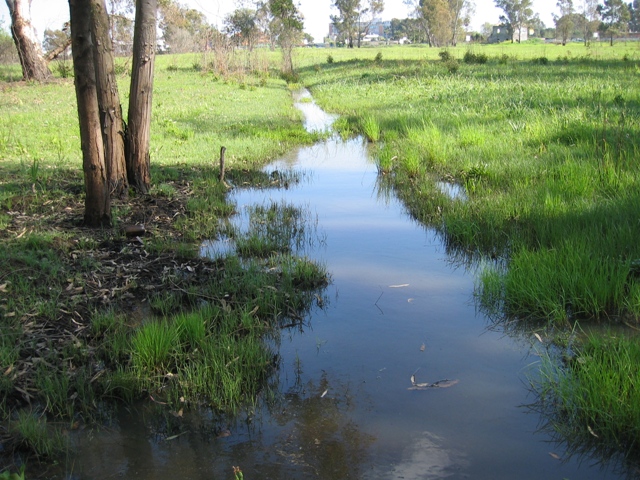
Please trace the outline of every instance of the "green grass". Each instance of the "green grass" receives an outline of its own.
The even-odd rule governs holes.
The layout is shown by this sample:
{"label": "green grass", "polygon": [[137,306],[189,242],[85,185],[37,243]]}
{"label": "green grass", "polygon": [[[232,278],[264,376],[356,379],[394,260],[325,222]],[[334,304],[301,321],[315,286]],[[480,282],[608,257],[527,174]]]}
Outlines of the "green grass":
{"label": "green grass", "polygon": [[[379,170],[391,175],[397,192],[417,218],[441,231],[450,250],[504,259],[499,269],[490,266],[485,272],[496,289],[495,275],[501,278],[501,295],[482,293],[484,281],[479,280],[479,299],[494,298],[507,309],[503,313],[518,317],[529,316],[563,322],[572,318],[600,318],[639,313],[636,304],[627,300],[626,292],[634,286],[626,278],[631,261],[640,257],[640,248],[632,239],[640,234],[640,225],[633,218],[639,201],[636,141],[640,132],[637,73],[640,60],[635,44],[607,47],[597,44],[589,48],[576,44],[566,48],[546,45],[505,45],[475,46],[472,52],[463,47],[446,50],[451,60],[467,58],[453,75],[444,68],[438,51],[417,46],[385,48],[383,60],[374,63],[375,49],[332,51],[333,63],[316,68],[304,68],[302,78],[322,107],[343,116],[335,123],[342,135],[361,134],[367,138],[378,137],[384,144],[378,148]],[[466,187],[467,201],[446,201],[430,186],[437,180],[453,181]],[[544,57],[552,60],[547,63],[532,61]],[[495,304],[484,307],[495,311]]]}
{"label": "green grass", "polygon": [[[179,235],[158,231],[145,240],[144,250],[153,255],[176,254],[177,267],[165,270],[134,315],[124,315],[117,307],[129,292],[145,288],[135,277],[121,291],[103,293],[112,302],[96,302],[78,313],[77,294],[96,287],[90,274],[103,266],[93,252],[110,234],[86,235],[67,220],[75,214],[66,210],[69,200],[82,194],[81,159],[73,83],[68,78],[43,85],[12,82],[2,84],[0,131],[0,329],[0,371],[4,373],[22,359],[36,356],[42,364],[31,380],[32,401],[45,415],[18,408],[23,400],[14,388],[23,378],[10,373],[0,378],[3,418],[20,443],[44,456],[53,453],[61,444],[45,419],[95,415],[88,406],[112,399],[131,401],[150,395],[177,410],[185,405],[235,412],[268,388],[268,374],[276,366],[269,341],[284,326],[297,325],[313,305],[322,301],[317,291],[328,281],[325,268],[296,255],[319,239],[308,216],[285,205],[260,206],[250,213],[251,229],[242,233],[224,225],[235,207],[226,202],[227,187],[217,179],[220,146],[227,147],[227,181],[230,185],[283,186],[297,179],[269,176],[258,170],[264,163],[298,145],[313,143],[319,136],[305,132],[287,86],[276,71],[277,53],[262,52],[254,58],[232,58],[213,74],[209,60],[198,56],[158,56],[156,66],[151,146],[153,194],[158,201],[174,202],[181,194],[191,197],[183,210],[175,210]],[[379,195],[397,194],[417,219],[441,232],[449,252],[462,258],[483,261],[477,291],[482,307],[508,319],[538,318],[562,327],[577,319],[604,319],[620,316],[635,322],[640,312],[640,289],[635,264],[640,259],[638,205],[639,56],[636,44],[557,47],[535,44],[476,46],[465,64],[466,47],[450,49],[449,66],[440,59],[439,51],[421,46],[329,50],[301,49],[296,57],[300,78],[324,109],[341,114],[334,127],[344,137],[360,133],[373,142],[381,174]],[[188,273],[201,241],[224,233],[235,237],[245,257],[212,261],[194,282]],[[44,326],[65,321],[73,329],[79,315],[86,326],[83,335],[63,346],[51,342]],[[435,184],[443,180],[465,186],[465,200],[448,198]],[[121,64],[119,81],[123,105],[127,104],[128,66]],[[131,211],[127,204],[114,206],[116,227]],[[2,68],[0,74],[6,81],[20,76],[15,68]],[[123,245],[119,255],[134,260],[130,246]],[[22,216],[29,216],[34,223],[15,229]],[[622,344],[619,359],[634,350],[632,345]],[[252,63],[252,70],[235,68],[242,62]],[[613,422],[610,431],[627,431]]]}
{"label": "green grass", "polygon": [[640,430],[640,379],[636,366],[640,360],[640,344],[636,337],[630,338],[623,334],[588,334],[584,339],[569,347],[560,360],[551,353],[543,354],[541,375],[531,382],[540,400],[533,406],[542,412],[546,421],[546,428],[554,432],[568,444],[568,448],[583,453],[590,451],[605,458],[621,453],[628,463],[633,464],[640,456],[640,448],[637,442]]}
{"label": "green grass", "polygon": [[[195,309],[159,319],[152,318],[137,328],[120,324],[128,339],[120,349],[106,347],[101,354],[103,362],[123,365],[115,379],[111,377],[103,384],[116,395],[148,392],[179,409],[181,404],[208,405],[220,411],[235,411],[248,402],[252,402],[263,388],[268,374],[273,367],[275,354],[264,340],[277,334],[278,326],[297,321],[316,298],[316,291],[326,285],[327,272],[307,260],[284,257],[270,259],[268,264],[229,261],[220,277],[211,279],[206,296],[208,304]],[[122,358],[131,358],[130,362],[123,362]],[[273,265],[284,265],[280,269]]]}
{"label": "green grass", "polygon": [[[609,47],[598,43],[589,48],[573,44],[566,48],[535,44],[462,47],[441,52],[419,46],[384,48],[382,61],[375,62],[376,49],[331,50],[332,60],[328,65],[320,55],[310,51],[304,60],[320,68],[304,68],[301,78],[322,108],[341,115],[335,125],[341,136],[361,135],[372,140],[371,130],[380,134],[374,149],[381,175],[379,195],[392,190],[402,199],[414,217],[441,233],[448,252],[464,264],[476,265],[478,306],[508,331],[521,332],[545,324],[558,344],[565,330],[577,322],[620,320],[636,324],[640,318],[640,285],[638,281],[640,185],[639,153],[640,123],[639,53],[636,42]],[[640,346],[636,337],[595,335],[577,346],[568,363],[548,356],[543,363],[541,383],[536,387],[551,425],[568,446],[567,453],[603,451],[626,458],[630,465],[637,465],[640,454],[637,445],[640,414],[635,367]],[[435,187],[439,180],[465,186],[465,199],[450,198]]]}
{"label": "green grass", "polygon": [[43,459],[47,457],[51,458],[65,451],[67,447],[67,440],[60,431],[49,426],[46,417],[38,416],[27,410],[22,410],[17,414],[17,418],[10,425],[12,432],[16,435],[21,447],[32,451],[39,457]]}
{"label": "green grass", "polygon": [[234,233],[237,253],[243,257],[259,257],[266,258],[273,254],[292,253],[303,251],[306,247],[316,245],[319,241],[316,230],[316,224],[312,220],[309,213],[293,205],[273,203],[266,205],[254,205],[246,207],[248,219],[246,231]]}
{"label": "green grass", "polygon": [[[17,445],[40,456],[55,456],[61,447],[59,426],[77,418],[87,423],[102,421],[106,403],[114,400],[131,402],[152,394],[174,408],[205,406],[217,412],[232,413],[255,402],[275,367],[271,341],[283,326],[296,325],[320,298],[316,292],[327,284],[327,271],[289,253],[256,260],[248,251],[242,261],[236,258],[190,264],[198,255],[201,241],[219,236],[236,207],[226,201],[229,188],[248,186],[278,188],[298,180],[287,175],[269,176],[259,170],[267,162],[299,145],[314,143],[318,135],[305,132],[299,111],[294,108],[289,88],[269,63],[278,61],[275,54],[232,58],[223,72],[213,72],[207,59],[190,56],[159,56],[156,65],[151,146],[152,200],[139,223],[156,221],[155,201],[175,206],[173,232],[158,228],[144,239],[145,254],[176,259],[152,282],[163,285],[145,290],[145,282],[134,275],[120,288],[107,292],[92,273],[111,268],[113,277],[124,278],[128,273],[102,261],[101,247],[123,241],[119,229],[135,209],[128,203],[113,204],[114,229],[86,233],[73,222],[80,215],[68,207],[82,195],[82,165],[73,79],[62,79],[42,85],[12,81],[20,70],[3,68],[0,129],[0,347],[0,392],[2,420]],[[290,219],[278,224],[283,233],[258,221],[256,229],[296,249],[309,229],[301,215],[289,208]],[[118,63],[121,100],[126,110],[129,80],[127,64]],[[226,146],[226,185],[219,180],[218,160],[221,146]],[[76,333],[59,340],[50,339],[50,325]],[[120,257],[135,260],[135,246],[120,244]],[[85,304],[81,298],[102,288],[102,295]],[[39,410],[38,418],[25,408],[26,400]],[[19,370],[26,358],[34,359],[25,373]],[[252,65],[250,70],[236,68],[246,61]],[[194,267],[206,270],[192,276]],[[29,392],[27,399],[16,388]]]}

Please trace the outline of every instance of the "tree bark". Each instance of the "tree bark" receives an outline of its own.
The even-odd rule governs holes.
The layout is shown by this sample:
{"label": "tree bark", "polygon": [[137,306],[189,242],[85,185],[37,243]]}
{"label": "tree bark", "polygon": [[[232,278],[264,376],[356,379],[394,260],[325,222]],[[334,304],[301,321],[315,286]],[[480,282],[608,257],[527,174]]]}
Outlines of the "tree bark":
{"label": "tree bark", "polygon": [[11,19],[11,33],[18,52],[23,74],[25,80],[43,81],[50,77],[51,73],[42,52],[42,48],[31,23],[30,14],[30,0],[6,0]]}
{"label": "tree bark", "polygon": [[89,0],[69,0],[71,24],[72,47],[78,114],[80,130],[81,145],[83,156],[83,168],[86,194],[84,219],[87,226],[95,227],[111,225],[110,197],[107,182],[107,174],[104,162],[104,149],[99,114],[96,86],[95,70],[90,26],[91,22],[91,5]]}
{"label": "tree bark", "polygon": [[141,193],[148,193],[150,186],[150,152],[149,147],[153,81],[156,44],[156,28],[157,0],[136,0],[136,8],[133,59],[128,118],[127,141],[127,172],[129,183]]}
{"label": "tree bark", "polygon": [[104,147],[105,163],[107,174],[108,188],[112,198],[126,198],[128,191],[128,185],[125,159],[124,136],[124,125],[115,72],[112,41],[109,36],[109,21],[104,0],[90,0],[92,17],[91,26],[91,33],[93,40],[93,50],[98,100]]}

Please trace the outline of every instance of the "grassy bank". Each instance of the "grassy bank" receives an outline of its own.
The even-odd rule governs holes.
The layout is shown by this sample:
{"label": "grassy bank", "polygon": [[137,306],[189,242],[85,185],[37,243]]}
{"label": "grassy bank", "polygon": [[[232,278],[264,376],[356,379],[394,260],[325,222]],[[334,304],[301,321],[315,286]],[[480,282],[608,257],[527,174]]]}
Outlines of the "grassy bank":
{"label": "grassy bank", "polygon": [[[440,231],[451,254],[478,268],[477,295],[480,307],[498,321],[549,328],[549,335],[564,339],[576,324],[604,321],[637,325],[640,313],[640,289],[638,263],[640,255],[638,211],[640,207],[640,91],[638,80],[640,52],[637,42],[610,47],[602,44],[559,46],[539,44],[461,47],[444,51],[418,46],[306,52],[302,79],[322,107],[342,115],[335,125],[344,136],[360,134],[372,142],[381,175],[419,221]],[[580,336],[571,345],[556,343],[562,354],[548,356],[535,389],[545,401],[548,424],[566,438],[569,452],[593,453],[595,448],[618,453],[633,465],[639,464],[640,452],[635,439],[640,422],[635,411],[639,389],[637,375],[632,373],[639,340],[632,329],[614,338],[603,332],[586,341]],[[463,187],[465,195],[452,197],[441,186],[442,182]],[[560,358],[574,358],[563,364]]]}
{"label": "grassy bank", "polygon": [[[488,261],[477,290],[487,310],[518,317],[531,316],[561,322],[577,318],[638,317],[640,290],[633,273],[640,248],[634,240],[640,233],[636,215],[640,202],[637,161],[640,124],[637,81],[640,52],[635,44],[606,47],[527,45],[477,46],[468,54],[467,47],[446,51],[447,62],[440,59],[437,50],[417,47],[354,51],[350,60],[343,51],[329,51],[334,61],[305,69],[304,81],[312,90],[316,101],[330,111],[343,114],[337,125],[345,135],[361,133],[375,143],[381,170],[393,175],[395,188],[417,218],[443,232],[451,249],[471,252],[500,262]],[[435,186],[434,180],[453,182],[466,187],[466,201],[452,201]]]}
{"label": "grassy bank", "polygon": [[[133,402],[144,399],[179,417],[185,408],[207,408],[216,413],[233,413],[268,394],[269,377],[279,363],[274,346],[281,328],[299,325],[329,278],[324,268],[297,255],[306,215],[284,204],[269,207],[269,221],[284,225],[276,232],[257,226],[246,232],[235,231],[226,221],[236,208],[227,201],[228,186],[218,179],[219,147],[226,146],[227,183],[234,188],[253,185],[277,187],[296,179],[267,176],[258,167],[297,145],[312,143],[318,138],[302,129],[300,112],[293,108],[289,90],[277,73],[265,67],[251,74],[217,76],[202,69],[193,56],[157,57],[151,143],[152,191],[150,196],[135,196],[113,204],[113,229],[89,230],[82,227],[83,191],[79,137],[73,80],[61,79],[42,85],[8,82],[0,83],[0,227],[0,433],[5,459],[25,451],[50,459],[66,448],[69,430],[107,418],[113,401]],[[200,242],[222,234],[243,246],[242,255],[208,260],[199,256]],[[122,63],[120,81],[122,101],[127,104],[127,64]],[[144,224],[144,237],[126,237],[123,227]]]}

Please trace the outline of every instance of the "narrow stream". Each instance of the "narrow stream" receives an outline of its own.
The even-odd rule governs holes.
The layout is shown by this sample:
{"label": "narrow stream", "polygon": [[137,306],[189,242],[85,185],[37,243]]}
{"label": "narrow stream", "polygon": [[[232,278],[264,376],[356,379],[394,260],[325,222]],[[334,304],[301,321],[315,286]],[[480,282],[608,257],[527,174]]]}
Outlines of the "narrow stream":
{"label": "narrow stream", "polygon": [[[315,478],[398,479],[605,479],[618,477],[585,459],[563,458],[564,450],[538,431],[540,418],[521,406],[535,401],[527,386],[527,375],[535,371],[537,360],[531,341],[488,329],[490,322],[476,311],[473,300],[474,275],[448,258],[440,236],[413,221],[395,197],[379,193],[376,166],[367,156],[367,145],[360,138],[344,141],[334,137],[309,148],[301,148],[270,166],[268,170],[294,169],[304,177],[300,184],[281,190],[237,190],[233,197],[239,208],[273,201],[299,205],[309,210],[311,218],[317,218],[317,241],[303,253],[325,264],[332,278],[323,307],[313,311],[303,331],[284,332],[280,342],[281,367],[276,377],[284,400],[276,411],[263,410],[229,427],[229,431],[215,437],[194,426],[193,432],[162,442],[147,432],[139,415],[124,415],[118,427],[96,433],[84,442],[72,467],[74,478],[199,479],[233,479],[232,466],[241,466],[246,480]],[[304,111],[309,129],[327,128],[333,119],[308,100],[297,104]],[[227,247],[213,242],[203,246],[204,254],[218,256]],[[442,382],[443,388],[412,389],[411,376],[418,383]],[[464,201],[464,193],[454,192],[454,201]]]}

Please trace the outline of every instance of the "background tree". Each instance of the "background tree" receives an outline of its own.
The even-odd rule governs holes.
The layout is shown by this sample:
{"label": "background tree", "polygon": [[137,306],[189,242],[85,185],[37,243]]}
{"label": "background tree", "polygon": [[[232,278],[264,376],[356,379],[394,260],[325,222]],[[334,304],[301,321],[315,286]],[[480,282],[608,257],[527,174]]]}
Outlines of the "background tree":
{"label": "background tree", "polygon": [[224,30],[226,34],[230,36],[237,45],[243,45],[251,52],[259,40],[261,35],[258,19],[258,14],[257,10],[246,8],[240,8],[227,15],[224,21]]}
{"label": "background tree", "polygon": [[84,220],[86,225],[91,227],[108,226],[111,222],[111,206],[107,180],[107,174],[104,158],[102,131],[100,122],[91,30],[91,3],[86,0],[69,0],[71,24],[71,29],[74,76],[83,160],[83,166],[85,190],[85,209]]}
{"label": "background tree", "polygon": [[407,32],[408,31],[407,26],[407,19],[401,19],[393,18],[390,22],[389,31],[384,33],[387,33],[388,37],[393,40],[399,40],[404,37],[408,37]]}
{"label": "background tree", "polygon": [[493,24],[489,23],[490,22],[486,22],[482,25],[480,33],[485,40],[489,38],[493,31]]}
{"label": "background tree", "polygon": [[420,0],[419,17],[426,25],[429,38],[429,44],[434,47],[439,47],[447,45],[453,35],[451,27],[453,21],[452,14],[447,0]]}
{"label": "background tree", "polygon": [[469,0],[448,0],[448,4],[451,18],[451,28],[452,34],[451,43],[453,46],[457,45],[458,38],[462,35],[464,35],[467,27],[469,26],[471,18],[474,12],[474,4]]}
{"label": "background tree", "polygon": [[600,15],[602,20],[599,29],[604,35],[608,35],[610,39],[610,45],[613,46],[613,41],[614,37],[624,32],[628,31],[628,26],[630,18],[630,15],[628,7],[622,0],[605,0],[604,4],[598,5],[597,10]]}
{"label": "background tree", "polygon": [[534,35],[541,38],[555,38],[555,28],[552,35],[548,36],[546,34],[549,30],[541,19],[538,13],[535,13],[528,22],[529,28],[534,31]]}
{"label": "background tree", "polygon": [[430,29],[430,25],[424,11],[424,0],[404,0],[404,3],[408,6],[413,7],[412,17],[414,17],[412,22],[413,30],[413,37],[412,41],[416,42],[417,38],[420,38],[419,42],[426,42],[431,46],[433,46],[433,40]]}
{"label": "background tree", "polygon": [[415,18],[430,46],[435,46],[456,45],[459,37],[465,30],[465,26],[469,24],[470,20],[470,15],[473,10],[473,4],[471,0],[405,0],[405,4],[414,7],[413,15]]}
{"label": "background tree", "polygon": [[48,62],[62,55],[66,60],[67,53],[70,53],[71,40],[69,24],[68,23],[61,29],[54,30],[50,29],[45,29],[43,43],[43,47],[45,52],[45,58]]}
{"label": "background tree", "polygon": [[630,14],[629,27],[629,31],[634,33],[640,32],[640,0],[633,0],[633,2],[628,4],[629,14]]}
{"label": "background tree", "polygon": [[256,10],[256,24],[261,36],[267,40],[271,49],[274,50],[277,44],[277,37],[276,32],[272,31],[271,25],[274,19],[271,13],[268,0],[263,1],[259,1],[255,4]]}
{"label": "background tree", "polygon": [[148,193],[151,181],[150,172],[150,151],[149,147],[152,104],[153,81],[156,47],[156,36],[157,0],[136,0],[136,8],[132,73],[131,78],[126,143],[126,153],[127,175],[129,184],[134,187],[141,193]]}
{"label": "background tree", "polygon": [[339,11],[338,15],[333,15],[330,17],[333,24],[338,32],[340,41],[344,41],[349,48],[353,48],[355,39],[358,34],[358,11],[360,7],[360,0],[334,0],[333,5],[331,5]]}
{"label": "background tree", "polygon": [[189,8],[179,4],[172,0],[159,0],[159,12],[160,20],[159,25],[166,48],[172,53],[182,53],[200,51],[204,45],[204,40],[212,32],[204,14],[197,10]]}
{"label": "background tree", "polygon": [[112,42],[114,55],[119,56],[130,55],[132,51],[133,41],[133,34],[134,26],[133,13],[135,10],[134,0],[108,0],[107,9],[108,7],[110,37]]}
{"label": "background tree", "polygon": [[581,6],[581,13],[584,19],[583,26],[583,37],[585,46],[589,45],[591,38],[593,38],[593,34],[597,31],[600,24],[599,20],[598,5],[598,0],[583,0]]}
{"label": "background tree", "polygon": [[362,38],[366,35],[373,21],[384,9],[384,0],[367,0],[366,3],[361,0],[334,0],[333,7],[338,10],[338,15],[331,15],[332,22],[338,31],[342,40],[347,44],[349,48],[353,48],[354,42],[360,48]]}
{"label": "background tree", "polygon": [[4,22],[0,18],[0,63],[5,64],[11,63],[15,63],[19,62],[19,57],[17,56],[17,52],[14,41],[9,33],[9,29],[5,29]]}
{"label": "background tree", "polygon": [[42,81],[47,79],[51,74],[43,54],[39,39],[31,22],[30,8],[31,0],[6,0],[11,19],[11,32],[19,57],[24,80]]}
{"label": "background tree", "polygon": [[357,19],[356,23],[357,29],[357,45],[360,49],[363,37],[368,34],[371,25],[375,19],[384,9],[384,0],[369,0],[367,4],[360,7],[357,12]]}
{"label": "background tree", "polygon": [[499,18],[509,27],[510,35],[513,43],[515,37],[514,32],[517,32],[518,42],[521,42],[521,34],[523,27],[527,26],[527,22],[533,17],[532,0],[494,0],[496,7],[500,8],[505,14]]}
{"label": "background tree", "polygon": [[574,13],[572,0],[558,0],[556,4],[560,11],[560,15],[558,16],[554,15],[554,22],[556,26],[556,34],[561,40],[563,47],[570,39],[575,26],[574,22],[573,13]]}
{"label": "background tree", "polygon": [[282,69],[285,76],[294,75],[293,60],[293,47],[301,41],[303,28],[303,19],[297,7],[292,0],[269,0],[269,10],[273,19],[271,23],[271,29],[282,51],[283,57],[283,65]]}

